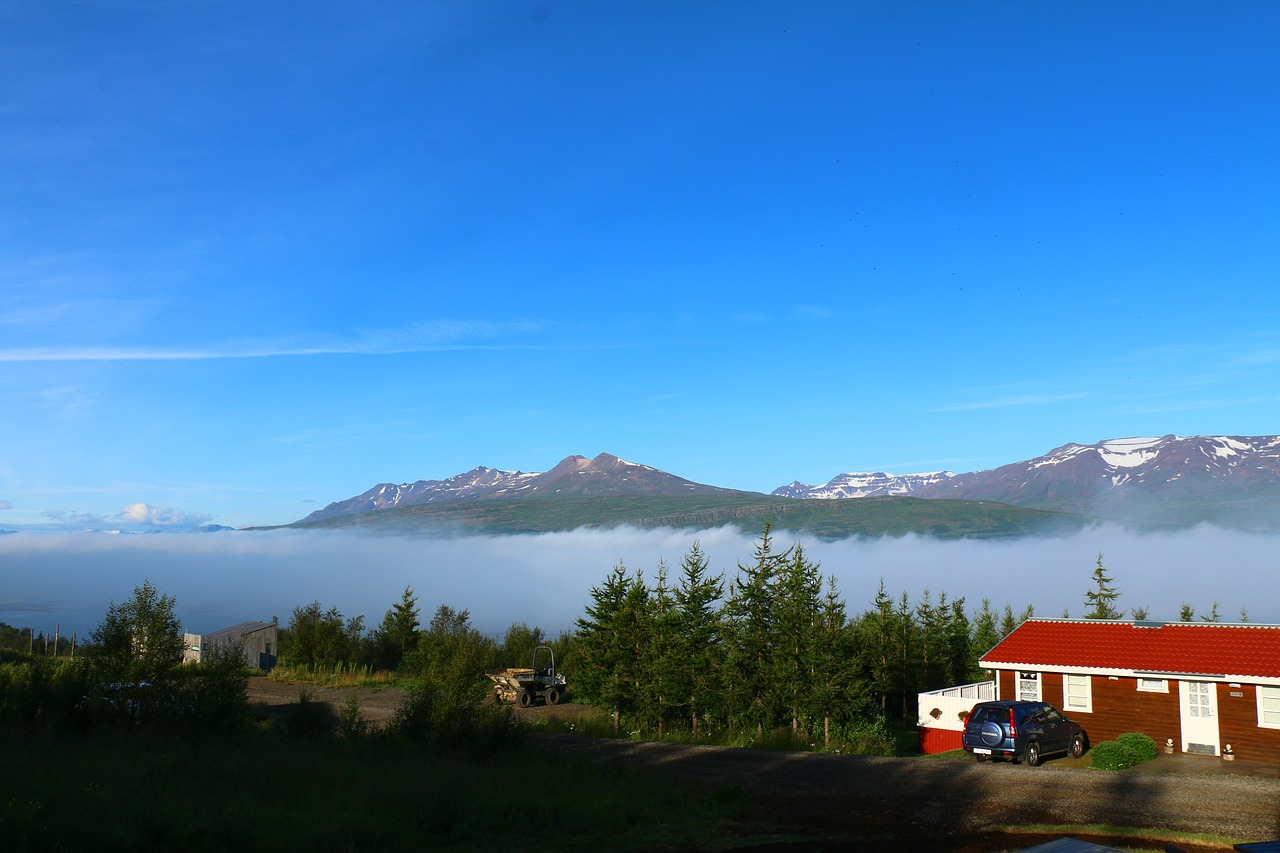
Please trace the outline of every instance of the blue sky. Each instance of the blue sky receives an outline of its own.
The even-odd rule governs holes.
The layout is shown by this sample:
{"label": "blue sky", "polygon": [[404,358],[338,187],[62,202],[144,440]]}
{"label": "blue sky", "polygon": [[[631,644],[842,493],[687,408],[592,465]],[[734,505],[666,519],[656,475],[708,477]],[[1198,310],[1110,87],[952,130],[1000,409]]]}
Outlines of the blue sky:
{"label": "blue sky", "polygon": [[612,453],[704,483],[761,491],[850,471],[972,471],[1035,456],[1062,444],[1136,435],[1273,434],[1280,419],[1280,210],[1278,6],[1271,3],[614,3],[440,3],[0,2],[0,525],[162,527],[285,523],[380,482],[443,478],[479,465],[542,472],[568,454]]}

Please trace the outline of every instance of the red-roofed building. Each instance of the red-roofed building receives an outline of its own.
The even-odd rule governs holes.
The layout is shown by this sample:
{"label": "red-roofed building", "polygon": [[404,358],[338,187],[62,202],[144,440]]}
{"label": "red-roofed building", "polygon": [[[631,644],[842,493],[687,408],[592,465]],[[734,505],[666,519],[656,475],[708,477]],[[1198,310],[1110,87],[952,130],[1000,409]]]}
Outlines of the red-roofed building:
{"label": "red-roofed building", "polygon": [[1047,701],[1081,724],[1095,744],[1129,731],[1144,732],[1162,745],[1171,738],[1177,751],[1220,756],[1228,743],[1236,756],[1280,762],[1280,625],[1049,619],[1031,619],[1019,626],[980,659],[980,665],[994,672],[996,698]]}

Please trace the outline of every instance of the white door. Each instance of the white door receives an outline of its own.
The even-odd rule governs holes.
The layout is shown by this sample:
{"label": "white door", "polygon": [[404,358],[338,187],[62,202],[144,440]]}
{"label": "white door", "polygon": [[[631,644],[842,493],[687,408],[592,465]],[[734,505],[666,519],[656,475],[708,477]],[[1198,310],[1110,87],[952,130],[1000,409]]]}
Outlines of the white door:
{"label": "white door", "polygon": [[1181,747],[1183,752],[1210,755],[1219,755],[1219,735],[1216,696],[1216,684],[1211,682],[1181,681],[1179,685],[1181,716]]}

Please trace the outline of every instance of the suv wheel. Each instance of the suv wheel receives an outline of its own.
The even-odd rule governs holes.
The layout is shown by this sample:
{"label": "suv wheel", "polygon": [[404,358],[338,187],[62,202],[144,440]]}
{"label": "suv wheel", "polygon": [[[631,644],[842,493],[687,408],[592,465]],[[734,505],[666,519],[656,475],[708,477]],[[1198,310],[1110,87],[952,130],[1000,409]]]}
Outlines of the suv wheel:
{"label": "suv wheel", "polygon": [[1037,742],[1033,742],[1027,745],[1025,756],[1025,760],[1028,765],[1034,767],[1039,765],[1041,760],[1040,748]]}
{"label": "suv wheel", "polygon": [[1084,740],[1082,735],[1076,734],[1072,739],[1070,747],[1070,754],[1072,758],[1079,758],[1084,754],[1085,750]]}

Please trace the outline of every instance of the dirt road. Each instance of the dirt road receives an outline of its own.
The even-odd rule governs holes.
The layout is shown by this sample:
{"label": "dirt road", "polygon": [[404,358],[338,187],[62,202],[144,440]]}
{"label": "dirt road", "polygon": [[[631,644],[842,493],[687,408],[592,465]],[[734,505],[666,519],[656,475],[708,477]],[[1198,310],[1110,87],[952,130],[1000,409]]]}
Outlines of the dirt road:
{"label": "dirt road", "polygon": [[[937,846],[940,839],[987,838],[1003,826],[1100,824],[1210,834],[1248,840],[1280,839],[1280,778],[1185,773],[1157,774],[1119,773],[1056,767],[1050,762],[1041,767],[918,758],[873,758],[577,738],[543,734],[538,740],[552,748],[597,759],[618,760],[676,776],[713,790],[723,785],[737,785],[799,833],[850,837],[850,850],[862,845],[877,850],[874,839],[923,849],[984,850],[1004,846]],[[1022,840],[1006,849],[1019,849],[1033,843]]]}

